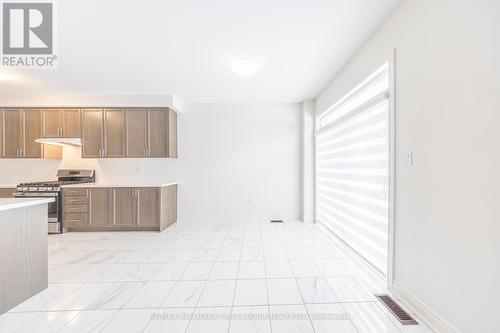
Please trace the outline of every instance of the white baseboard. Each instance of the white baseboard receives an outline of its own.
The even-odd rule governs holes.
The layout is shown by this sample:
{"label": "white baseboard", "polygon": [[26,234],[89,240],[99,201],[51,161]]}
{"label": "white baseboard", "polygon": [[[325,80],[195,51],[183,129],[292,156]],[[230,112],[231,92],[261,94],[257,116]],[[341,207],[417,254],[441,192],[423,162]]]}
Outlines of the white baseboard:
{"label": "white baseboard", "polygon": [[396,281],[393,281],[391,291],[394,295],[397,298],[413,313],[427,326],[436,333],[461,333],[438,314],[421,301],[419,298],[414,295],[405,287]]}

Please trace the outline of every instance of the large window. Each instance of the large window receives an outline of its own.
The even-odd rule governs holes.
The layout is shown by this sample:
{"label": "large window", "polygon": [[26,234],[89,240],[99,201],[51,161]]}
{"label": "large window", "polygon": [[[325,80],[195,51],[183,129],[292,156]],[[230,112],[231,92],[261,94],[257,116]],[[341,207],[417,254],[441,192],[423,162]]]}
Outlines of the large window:
{"label": "large window", "polygon": [[316,218],[382,273],[387,273],[389,205],[389,64],[385,65],[364,81],[349,94],[316,120]]}

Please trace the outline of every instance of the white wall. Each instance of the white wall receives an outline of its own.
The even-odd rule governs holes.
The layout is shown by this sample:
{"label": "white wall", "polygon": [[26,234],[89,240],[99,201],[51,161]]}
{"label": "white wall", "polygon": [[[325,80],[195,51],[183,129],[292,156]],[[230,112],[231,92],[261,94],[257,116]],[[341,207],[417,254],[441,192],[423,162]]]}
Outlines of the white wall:
{"label": "white wall", "polygon": [[[385,61],[392,49],[396,48],[396,123],[395,286],[399,291],[413,296],[415,301],[435,315],[433,319],[439,321],[439,317],[450,325],[438,326],[442,333],[454,330],[462,332],[498,332],[498,300],[500,296],[500,175],[500,157],[499,153],[500,131],[500,2],[492,0],[459,1],[455,0],[406,0],[393,15],[336,77],[317,99],[316,106],[318,112],[322,112]],[[407,151],[414,152],[414,167],[404,167],[404,156]]]}
{"label": "white wall", "polygon": [[294,104],[185,104],[182,113],[178,115],[179,129],[179,159],[80,159],[80,148],[64,147],[63,161],[31,160],[0,160],[1,183],[12,184],[28,180],[53,179],[58,168],[95,168],[98,182],[123,182],[129,179],[143,181],[180,181],[179,194],[179,217],[185,219],[207,218],[212,219],[284,218],[299,219],[300,212],[300,105]]}
{"label": "white wall", "polygon": [[301,211],[301,221],[314,223],[314,118],[314,107],[315,105],[314,100],[307,100],[302,103],[301,122],[302,157],[301,164],[301,202],[302,206]]}

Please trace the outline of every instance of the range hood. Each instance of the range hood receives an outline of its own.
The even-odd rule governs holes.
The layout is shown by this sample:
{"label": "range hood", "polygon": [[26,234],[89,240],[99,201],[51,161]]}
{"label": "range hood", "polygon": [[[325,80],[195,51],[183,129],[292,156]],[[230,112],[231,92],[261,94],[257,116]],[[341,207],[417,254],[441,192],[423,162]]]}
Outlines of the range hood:
{"label": "range hood", "polygon": [[81,138],[58,137],[53,137],[55,138],[44,138],[36,139],[35,142],[43,144],[65,146],[71,145],[72,146],[80,146],[82,145],[81,140]]}

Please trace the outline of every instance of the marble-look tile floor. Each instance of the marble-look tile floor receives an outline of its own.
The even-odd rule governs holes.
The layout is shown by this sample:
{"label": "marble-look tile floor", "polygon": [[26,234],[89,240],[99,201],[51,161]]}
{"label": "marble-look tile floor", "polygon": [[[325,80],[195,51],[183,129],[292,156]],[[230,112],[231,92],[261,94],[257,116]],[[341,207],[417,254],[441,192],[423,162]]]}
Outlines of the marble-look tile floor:
{"label": "marble-look tile floor", "polygon": [[49,288],[0,316],[0,332],[193,332],[234,332],[239,333],[254,332],[291,333],[295,332],[336,333],[352,332],[361,333],[431,333],[423,326],[402,327],[374,297],[374,293],[385,292],[384,281],[320,225],[297,222],[273,223],[263,222],[217,222],[199,221],[177,223],[162,233],[148,232],[120,232],[70,233],[49,236]]}

